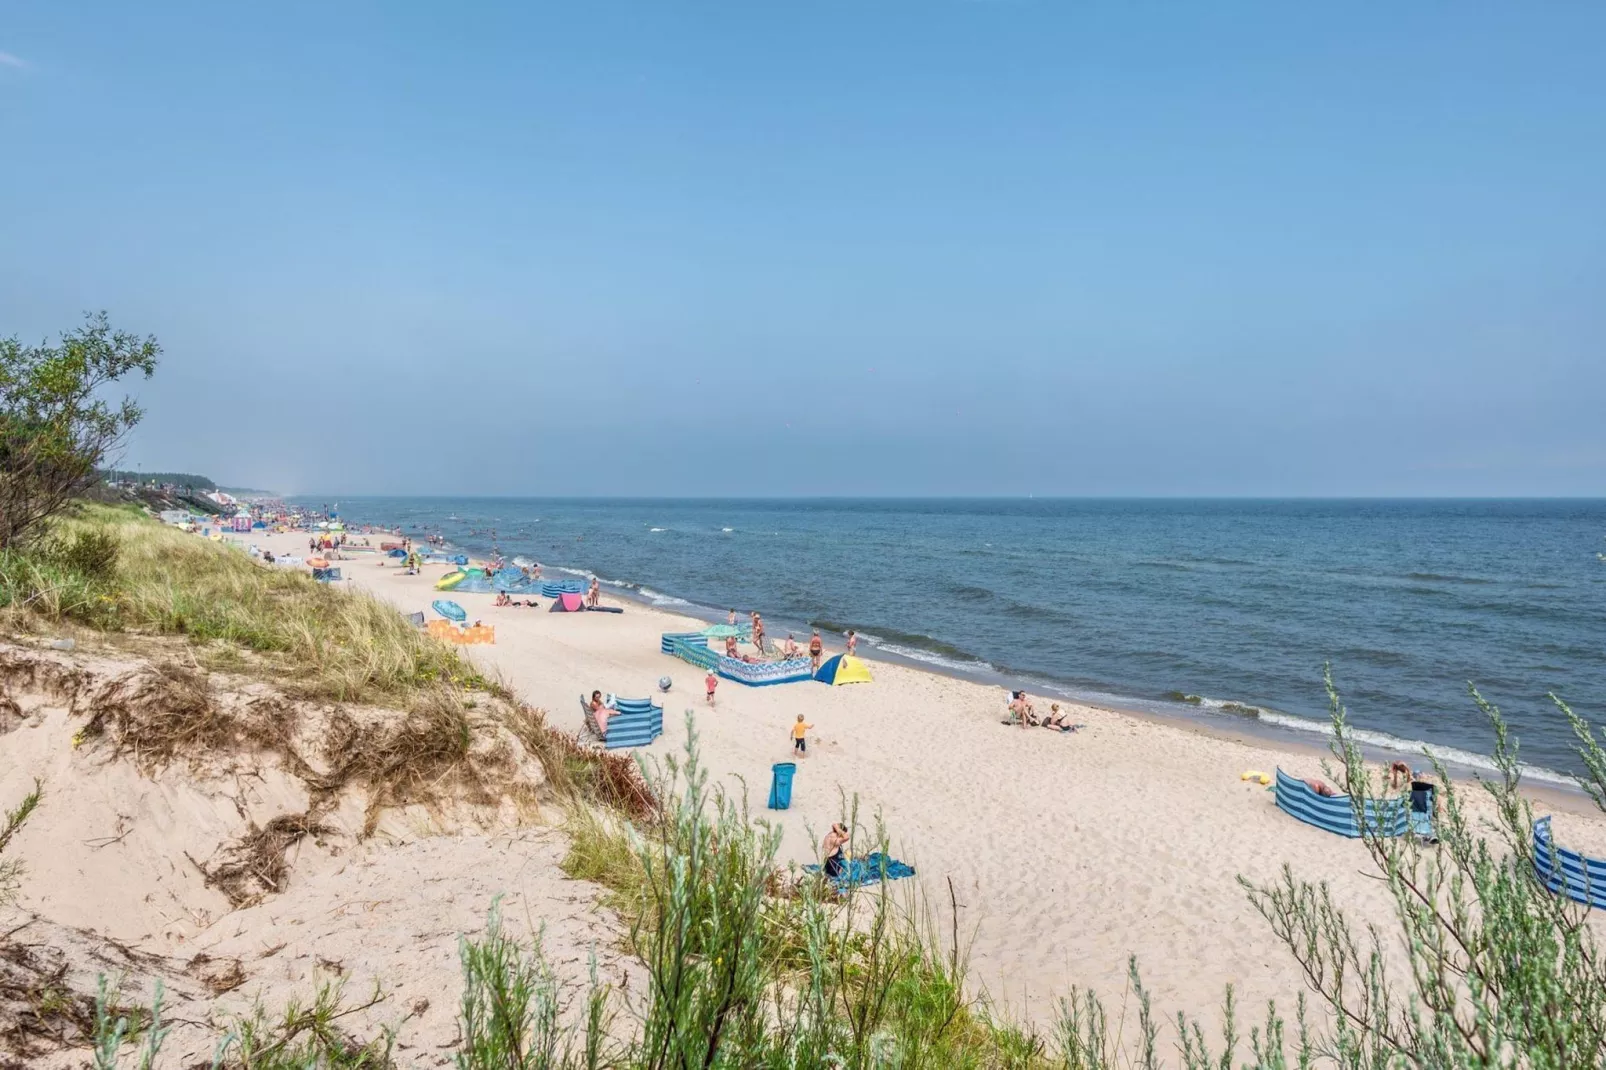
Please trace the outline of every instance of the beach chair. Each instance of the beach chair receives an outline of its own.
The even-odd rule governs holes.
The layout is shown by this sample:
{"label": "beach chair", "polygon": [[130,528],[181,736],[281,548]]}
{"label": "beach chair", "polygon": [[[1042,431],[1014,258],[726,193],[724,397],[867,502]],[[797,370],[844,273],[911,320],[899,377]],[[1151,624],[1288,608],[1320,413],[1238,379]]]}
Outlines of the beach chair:
{"label": "beach chair", "polygon": [[[1318,794],[1303,781],[1278,768],[1275,789],[1276,805],[1297,819],[1332,833],[1351,838],[1359,838],[1362,834],[1350,796],[1323,796]],[[1388,837],[1402,836],[1409,826],[1409,808],[1407,800],[1401,798],[1367,799],[1363,811],[1367,832]]]}
{"label": "beach chair", "polygon": [[604,742],[604,736],[597,724],[588,699],[582,694],[580,700],[583,716],[583,737],[589,735],[595,742]]}

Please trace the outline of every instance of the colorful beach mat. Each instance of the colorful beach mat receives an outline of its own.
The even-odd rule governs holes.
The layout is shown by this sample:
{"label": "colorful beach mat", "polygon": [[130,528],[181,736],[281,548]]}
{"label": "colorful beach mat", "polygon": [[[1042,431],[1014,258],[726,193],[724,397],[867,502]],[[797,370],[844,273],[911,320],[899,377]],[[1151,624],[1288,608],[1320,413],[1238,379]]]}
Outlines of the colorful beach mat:
{"label": "colorful beach mat", "polygon": [[[913,876],[916,870],[911,866],[878,852],[873,852],[863,858],[850,858],[845,871],[832,881],[839,887],[872,885],[883,880],[893,880]],[[819,873],[823,868],[819,865],[805,865],[804,872]]]}

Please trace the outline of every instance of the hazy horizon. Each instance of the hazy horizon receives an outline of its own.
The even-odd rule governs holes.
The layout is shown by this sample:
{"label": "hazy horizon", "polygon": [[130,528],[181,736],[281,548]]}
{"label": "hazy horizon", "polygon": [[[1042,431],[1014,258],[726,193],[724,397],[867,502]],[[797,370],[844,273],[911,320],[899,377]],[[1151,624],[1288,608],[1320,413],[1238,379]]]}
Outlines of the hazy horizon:
{"label": "hazy horizon", "polygon": [[1267,3],[1173,10],[955,1],[948,4],[726,8],[632,3],[448,10],[431,5],[26,5],[0,19],[0,131],[15,163],[0,171],[0,200],[11,206],[0,245],[0,334],[41,340],[104,308],[118,328],[157,335],[167,349],[121,466],[196,471],[233,485],[373,495],[1237,498],[1591,497],[1606,489],[1606,197],[1606,8],[1305,9]]}

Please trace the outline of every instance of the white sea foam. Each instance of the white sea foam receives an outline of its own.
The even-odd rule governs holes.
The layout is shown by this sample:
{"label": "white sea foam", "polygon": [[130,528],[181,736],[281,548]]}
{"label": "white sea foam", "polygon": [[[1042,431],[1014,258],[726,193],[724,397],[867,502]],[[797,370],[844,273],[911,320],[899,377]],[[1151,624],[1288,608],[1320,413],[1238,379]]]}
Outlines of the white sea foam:
{"label": "white sea foam", "polygon": [[[1350,730],[1355,741],[1363,745],[1398,754],[1421,756],[1424,752],[1447,765],[1495,773],[1499,768],[1491,757],[1459,748],[1403,738],[1389,733],[1352,726]],[[1330,736],[1333,728],[1329,722],[1302,717],[1248,704],[1196,696],[1200,708],[1212,710],[1226,710],[1231,707],[1230,713],[1249,715],[1262,724],[1311,735]],[[1524,764],[1519,767],[1524,779],[1570,787],[1578,787],[1577,778],[1549,769]]]}
{"label": "white sea foam", "polygon": [[724,533],[732,533],[735,529],[731,527],[722,527],[721,530]]}
{"label": "white sea foam", "polygon": [[954,672],[996,672],[996,668],[989,663],[976,659],[954,659],[926,650],[894,644],[873,644],[879,650],[913,661],[934,666]]}
{"label": "white sea foam", "polygon": [[694,604],[681,598],[664,594],[645,586],[640,586],[637,590],[638,594],[654,606],[690,606]]}
{"label": "white sea foam", "polygon": [[663,527],[651,527],[649,532],[658,533],[665,532],[670,529]]}

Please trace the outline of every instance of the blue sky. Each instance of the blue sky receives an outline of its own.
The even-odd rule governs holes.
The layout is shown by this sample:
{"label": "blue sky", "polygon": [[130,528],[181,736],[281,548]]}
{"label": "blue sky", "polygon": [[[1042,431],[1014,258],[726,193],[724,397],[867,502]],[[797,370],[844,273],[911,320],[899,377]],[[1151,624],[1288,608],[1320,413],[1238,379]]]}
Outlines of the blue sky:
{"label": "blue sky", "polygon": [[167,349],[126,460],[291,491],[549,494],[1601,495],[1606,482],[1606,5],[1073,4],[1028,2],[737,4],[66,4],[23,0],[0,9],[0,332],[38,340],[103,307],[119,326],[157,334]]}

